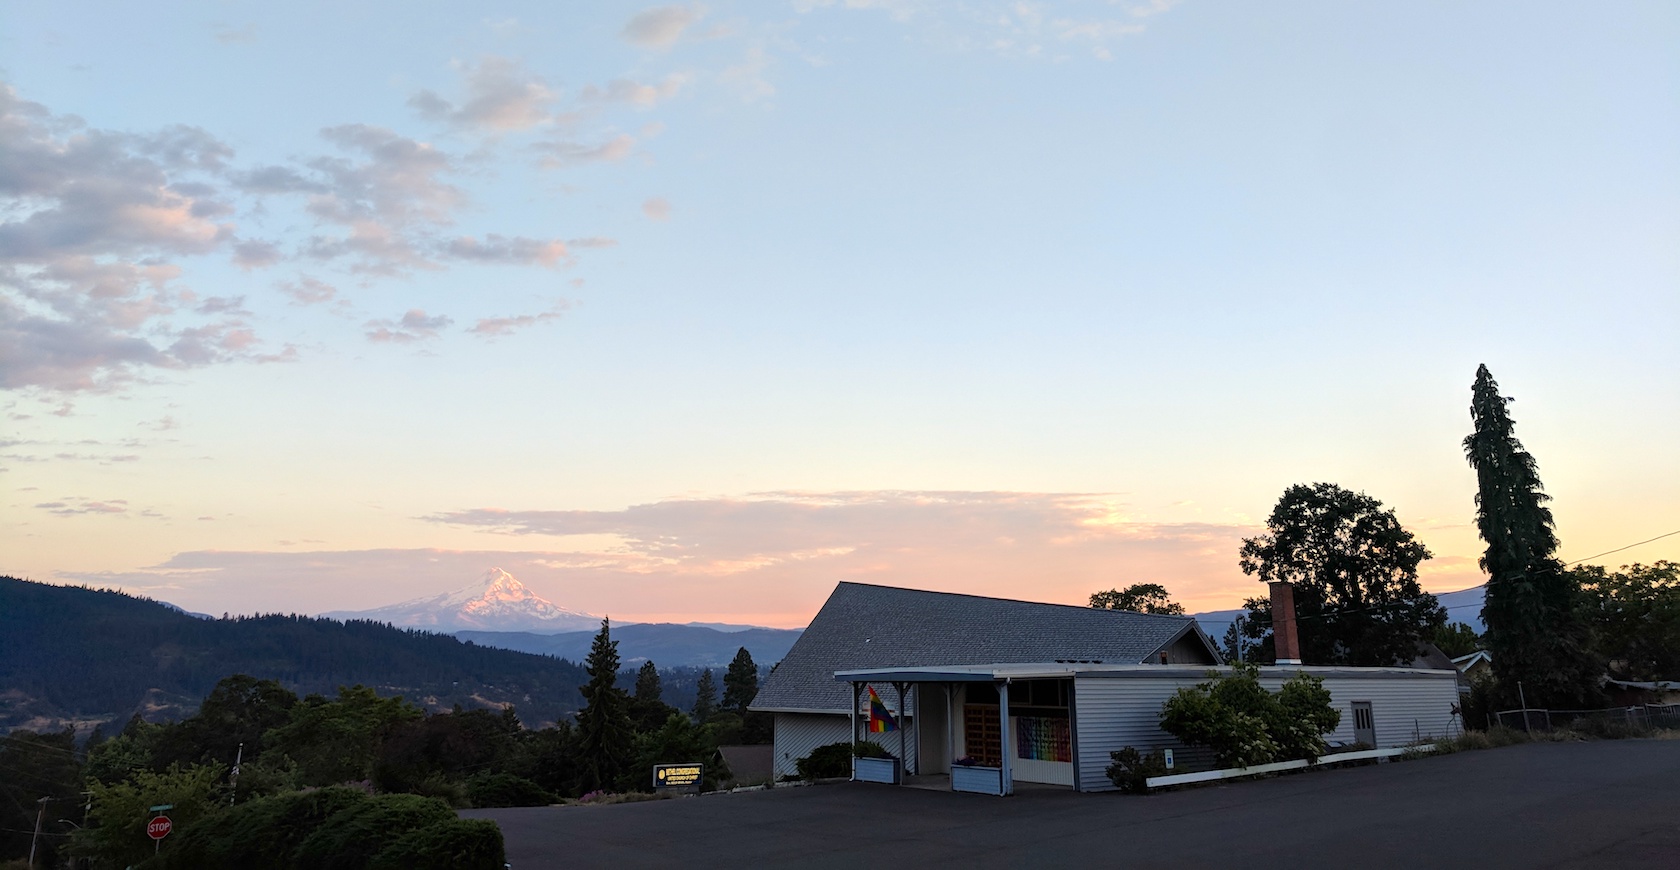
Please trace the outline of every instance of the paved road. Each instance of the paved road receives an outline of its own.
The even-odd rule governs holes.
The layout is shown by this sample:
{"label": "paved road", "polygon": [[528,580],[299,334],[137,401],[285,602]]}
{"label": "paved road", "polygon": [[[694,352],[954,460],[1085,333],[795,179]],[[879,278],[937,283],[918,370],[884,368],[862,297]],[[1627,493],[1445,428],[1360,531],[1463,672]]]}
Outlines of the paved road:
{"label": "paved road", "polygon": [[1524,745],[1400,763],[1326,771],[1141,797],[1040,790],[1002,799],[856,783],[600,807],[534,808],[465,811],[500,822],[514,870],[568,867],[844,867],[921,868],[952,865],[991,867],[1124,866],[1128,867],[1445,868],[1680,868],[1680,739]]}

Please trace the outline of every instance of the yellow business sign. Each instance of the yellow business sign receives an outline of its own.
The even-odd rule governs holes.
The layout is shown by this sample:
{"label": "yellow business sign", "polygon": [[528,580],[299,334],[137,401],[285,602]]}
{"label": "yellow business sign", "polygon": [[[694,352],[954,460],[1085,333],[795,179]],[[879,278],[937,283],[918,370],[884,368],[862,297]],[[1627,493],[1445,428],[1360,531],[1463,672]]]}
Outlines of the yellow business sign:
{"label": "yellow business sign", "polygon": [[703,778],[703,765],[697,763],[693,764],[680,764],[658,765],[654,766],[654,787],[661,789],[685,789],[698,790]]}

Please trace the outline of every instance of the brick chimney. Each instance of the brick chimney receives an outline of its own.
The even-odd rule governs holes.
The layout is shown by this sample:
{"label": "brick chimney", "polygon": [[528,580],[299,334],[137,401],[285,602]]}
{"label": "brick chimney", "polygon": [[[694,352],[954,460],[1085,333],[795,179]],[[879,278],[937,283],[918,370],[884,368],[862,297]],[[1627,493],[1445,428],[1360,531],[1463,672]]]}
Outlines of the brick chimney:
{"label": "brick chimney", "polygon": [[1292,585],[1287,582],[1273,582],[1269,584],[1275,655],[1277,665],[1302,665]]}

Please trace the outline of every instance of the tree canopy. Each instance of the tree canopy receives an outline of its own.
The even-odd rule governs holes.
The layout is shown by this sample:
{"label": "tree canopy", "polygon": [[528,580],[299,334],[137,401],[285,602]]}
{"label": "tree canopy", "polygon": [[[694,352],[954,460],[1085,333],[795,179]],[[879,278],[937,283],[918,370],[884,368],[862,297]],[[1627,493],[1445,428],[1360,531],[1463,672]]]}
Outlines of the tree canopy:
{"label": "tree canopy", "polygon": [[1572,572],[1583,586],[1589,603],[1592,626],[1610,675],[1619,679],[1639,681],[1669,681],[1680,679],[1680,564],[1660,560],[1651,565],[1634,564],[1613,572],[1598,566],[1579,566]]}
{"label": "tree canopy", "polygon": [[1474,431],[1462,442],[1466,458],[1478,477],[1476,525],[1487,548],[1479,563],[1489,576],[1482,615],[1494,671],[1507,700],[1516,698],[1519,682],[1530,705],[1578,708],[1596,702],[1602,668],[1595,659],[1579,580],[1554,556],[1559,544],[1534,458],[1516,438],[1508,404],[1486,366],[1481,365],[1473,385],[1471,411]]}
{"label": "tree canopy", "polygon": [[724,676],[725,689],[721,707],[744,717],[747,713],[747,707],[756,695],[758,688],[758,670],[749,651],[745,647],[741,647],[728,667]]}
{"label": "tree canopy", "polygon": [[1099,609],[1120,610],[1153,614],[1182,615],[1186,612],[1183,607],[1171,600],[1167,589],[1163,585],[1152,583],[1142,583],[1129,586],[1122,590],[1110,590],[1093,593],[1089,600],[1090,607]]}
{"label": "tree canopy", "polygon": [[[1388,666],[1413,660],[1419,639],[1427,639],[1446,619],[1446,613],[1434,596],[1420,589],[1417,566],[1431,555],[1378,499],[1329,483],[1289,486],[1267,520],[1267,533],[1243,541],[1240,553],[1240,569],[1266,583],[1285,581],[1293,585],[1302,659],[1309,664],[1345,664],[1363,666]],[[1264,638],[1271,630],[1270,598],[1254,598],[1245,602],[1250,614],[1245,628],[1251,637]],[[1264,658],[1273,655],[1270,643],[1257,648]]]}
{"label": "tree canopy", "polygon": [[702,723],[709,721],[717,710],[717,698],[715,682],[711,670],[708,668],[703,670],[699,676],[696,688],[696,698],[691,712],[695,720]]}
{"label": "tree canopy", "polygon": [[609,620],[604,619],[586,661],[586,670],[591,680],[580,688],[587,704],[578,714],[579,761],[582,769],[585,789],[611,788],[624,773],[633,752],[633,734],[627,694],[616,685],[620,662],[616,641],[611,640]]}

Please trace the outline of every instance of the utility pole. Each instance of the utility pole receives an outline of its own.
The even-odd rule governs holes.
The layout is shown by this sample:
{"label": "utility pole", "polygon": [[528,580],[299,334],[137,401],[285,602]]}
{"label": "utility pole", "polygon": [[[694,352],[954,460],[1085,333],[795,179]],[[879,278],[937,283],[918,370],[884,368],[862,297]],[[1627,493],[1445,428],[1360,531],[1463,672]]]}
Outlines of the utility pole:
{"label": "utility pole", "polygon": [[41,833],[45,809],[50,799],[49,797],[41,797],[38,802],[39,806],[36,824],[32,838],[28,866],[31,870],[35,870],[36,866],[35,859],[38,839]]}
{"label": "utility pole", "polygon": [[239,776],[243,750],[243,742],[239,742],[235,763],[231,769],[230,778],[230,808],[234,805],[236,797],[237,778]]}

